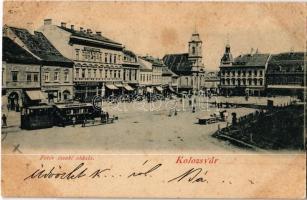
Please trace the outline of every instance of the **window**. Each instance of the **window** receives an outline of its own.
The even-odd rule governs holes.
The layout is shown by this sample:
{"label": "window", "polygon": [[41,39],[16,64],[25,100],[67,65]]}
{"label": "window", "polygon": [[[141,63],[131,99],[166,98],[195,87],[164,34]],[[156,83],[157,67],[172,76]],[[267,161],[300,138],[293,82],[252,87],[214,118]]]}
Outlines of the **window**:
{"label": "window", "polygon": [[109,54],[109,62],[112,63],[112,54]]}
{"label": "window", "polygon": [[82,69],[82,75],[81,73],[83,79],[84,77],[85,79],[85,69]]}
{"label": "window", "polygon": [[121,78],[121,74],[119,69],[118,74],[118,78]]}
{"label": "window", "polygon": [[102,62],[102,53],[99,52],[99,61]]}
{"label": "window", "polygon": [[59,72],[54,72],[54,81],[59,81]]}
{"label": "window", "polygon": [[110,70],[110,78],[113,78],[113,70]]}
{"label": "window", "polygon": [[192,54],[195,54],[195,47],[192,47]]}
{"label": "window", "polygon": [[33,77],[34,81],[34,82],[38,82],[38,73],[34,73]]}
{"label": "window", "polygon": [[94,78],[97,78],[97,69],[94,69]]}
{"label": "window", "polygon": [[100,78],[103,78],[103,70],[101,69],[99,69],[100,73]]}
{"label": "window", "polygon": [[49,76],[49,72],[45,72],[44,77],[45,82],[49,82],[50,81]]}
{"label": "window", "polygon": [[89,69],[88,70],[88,78],[91,78],[91,71],[93,70]]}
{"label": "window", "polygon": [[12,71],[11,73],[11,77],[13,82],[17,82],[18,80],[18,72],[16,71]]}
{"label": "window", "polygon": [[78,49],[76,49],[76,60],[79,60],[79,54],[80,50]]}
{"label": "window", "polygon": [[105,73],[105,78],[108,78],[108,70],[106,68]]}
{"label": "window", "polygon": [[263,71],[261,70],[259,72],[261,77],[263,75]]}
{"label": "window", "polygon": [[31,82],[32,81],[32,77],[31,73],[27,73],[26,75],[27,79],[27,82]]}
{"label": "window", "polygon": [[113,56],[114,62],[115,64],[116,62],[116,55]]}
{"label": "window", "polygon": [[108,63],[108,55],[109,54],[105,53],[105,63]]}
{"label": "window", "polygon": [[257,76],[257,70],[255,70],[254,73],[255,76]]}
{"label": "window", "polygon": [[114,70],[114,78],[117,78],[117,72],[118,71]]}
{"label": "window", "polygon": [[76,70],[76,78],[80,78],[80,69],[78,67]]}
{"label": "window", "polygon": [[65,82],[69,82],[69,75],[68,71],[65,71],[64,74],[64,80]]}

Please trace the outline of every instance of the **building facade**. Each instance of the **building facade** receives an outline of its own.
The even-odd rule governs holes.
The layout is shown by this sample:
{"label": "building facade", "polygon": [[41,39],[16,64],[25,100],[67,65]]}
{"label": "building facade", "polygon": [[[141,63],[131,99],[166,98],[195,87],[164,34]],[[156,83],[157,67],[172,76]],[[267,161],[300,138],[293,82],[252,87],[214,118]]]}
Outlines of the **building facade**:
{"label": "building facade", "polygon": [[139,94],[153,93],[152,80],[152,76],[153,72],[152,68],[152,64],[153,63],[149,62],[141,57],[138,57],[138,62],[140,66],[139,84],[138,91]]}
{"label": "building facade", "polygon": [[168,54],[163,57],[163,60],[166,66],[173,72],[179,76],[178,81],[178,86],[179,90],[184,90],[193,91],[203,89],[205,85],[205,70],[203,62],[202,53],[202,41],[198,33],[193,33],[191,38],[188,44],[188,53],[178,54]]}
{"label": "building facade", "polygon": [[[2,110],[13,110],[18,111],[20,107],[31,105],[31,103],[38,103],[36,102],[31,102],[30,95],[34,93],[40,94],[41,81],[40,80],[40,60],[32,55],[8,37],[3,37],[2,74]],[[36,101],[36,99],[33,100]]]}
{"label": "building facade", "polygon": [[163,93],[162,82],[162,70],[165,66],[162,60],[155,58],[151,56],[144,56],[146,57],[141,57],[148,62],[150,62],[152,67],[152,74],[151,78],[152,78],[151,82],[153,90],[157,93]]}
{"label": "building facade", "polygon": [[306,63],[307,58],[304,52],[288,52],[272,55],[269,61],[268,66],[266,73],[267,93],[271,95],[296,95],[303,99],[304,85],[304,67]]}
{"label": "building facade", "polygon": [[72,70],[73,62],[63,56],[47,39],[41,32],[37,32],[31,33],[27,29],[5,26],[4,29],[4,34],[8,37],[12,39],[33,55],[39,59],[41,64],[40,78],[40,86],[41,91],[45,93],[48,101],[48,103],[59,103],[66,102],[72,100],[73,96],[73,85]]}
{"label": "building facade", "polygon": [[257,95],[257,96],[265,94],[265,74],[270,56],[269,54],[264,54],[254,53],[241,55],[232,60],[232,55],[228,44],[225,49],[225,52],[221,60],[220,67],[220,93],[224,95]]}
{"label": "building facade", "polygon": [[122,92],[117,86],[123,86],[123,70],[122,66],[123,52],[123,45],[103,36],[100,31],[94,32],[90,29],[85,29],[81,27],[77,30],[74,25],[67,27],[63,21],[60,26],[54,25],[51,19],[44,19],[44,25],[39,29],[55,47],[57,49],[66,57],[74,62],[73,73],[75,90],[74,91],[76,99],[82,101],[91,101],[95,95],[102,95],[102,96],[120,93]]}
{"label": "building facade", "polygon": [[138,62],[138,58],[136,54],[135,54],[131,51],[123,49],[123,60],[122,64],[123,72],[123,86],[125,91],[129,93],[133,92],[134,91],[135,92],[138,86],[139,82],[140,70],[140,66]]}

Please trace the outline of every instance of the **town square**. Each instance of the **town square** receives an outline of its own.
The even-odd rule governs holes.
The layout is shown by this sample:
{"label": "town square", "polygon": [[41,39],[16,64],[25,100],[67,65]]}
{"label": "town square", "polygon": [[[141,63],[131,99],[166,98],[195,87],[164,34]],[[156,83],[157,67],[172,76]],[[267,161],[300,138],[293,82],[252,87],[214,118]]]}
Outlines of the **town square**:
{"label": "town square", "polygon": [[[145,19],[137,18],[136,24],[130,23],[131,29],[126,26],[133,14],[128,10],[138,9],[142,5],[128,6],[121,12],[129,16],[111,25],[102,20],[92,20],[87,17],[82,23],[67,12],[63,17],[43,15],[32,21],[19,22],[11,19],[19,16],[20,10],[14,8],[14,2],[6,3],[3,28],[2,85],[2,152],[9,154],[122,154],[227,153],[243,153],[301,152],[305,146],[305,118],[304,111],[306,100],[306,56],[304,42],[301,37],[293,37],[290,32],[284,40],[275,40],[279,35],[278,31],[274,32],[261,21],[253,25],[259,28],[250,33],[252,38],[238,36],[248,30],[241,26],[241,32],[232,22],[227,24],[203,22],[206,12],[195,6],[195,12],[185,10],[179,5],[177,11],[187,12],[191,17],[181,21],[178,13],[177,25],[169,22],[158,22],[158,28],[151,24],[156,17],[150,15]],[[111,5],[99,4],[95,10],[98,17],[106,17],[109,11],[101,12],[96,9]],[[295,34],[305,34],[304,28],[297,28]],[[261,7],[263,15],[270,11],[267,7]],[[249,15],[253,19],[258,19],[258,12]],[[148,12],[155,12],[155,7],[148,6]],[[161,38],[154,35],[161,29]],[[233,16],[233,22],[243,19]],[[302,20],[299,14],[292,19]],[[222,17],[213,20],[229,21]],[[61,6],[54,8],[64,13]],[[126,27],[125,32],[119,31],[120,27]],[[68,2],[62,4],[65,8],[70,6]],[[140,19],[144,26],[137,25]],[[217,35],[214,31],[212,26],[216,26]],[[28,3],[29,9],[35,3]],[[129,38],[138,38],[135,42]],[[170,15],[164,12],[165,18]],[[180,27],[185,27],[182,33]],[[274,27],[277,31],[281,27]],[[289,19],[288,23],[294,26]]]}

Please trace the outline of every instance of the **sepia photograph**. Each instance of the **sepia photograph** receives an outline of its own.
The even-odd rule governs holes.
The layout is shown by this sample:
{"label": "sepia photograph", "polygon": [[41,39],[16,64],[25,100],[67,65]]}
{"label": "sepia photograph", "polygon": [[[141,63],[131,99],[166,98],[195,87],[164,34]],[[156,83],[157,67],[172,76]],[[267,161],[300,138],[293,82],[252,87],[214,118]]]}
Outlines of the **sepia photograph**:
{"label": "sepia photograph", "polygon": [[[235,168],[237,155],[240,162],[237,173],[244,163],[243,177],[253,163],[264,163],[262,167],[257,165],[255,171],[267,170],[267,174],[285,173],[289,163],[296,165],[287,176],[297,176],[287,183],[298,183],[297,189],[289,190],[288,196],[277,192],[283,188],[276,188],[262,193],[257,189],[236,192],[230,188],[225,189],[225,197],[279,197],[274,191],[284,197],[306,197],[306,168],[304,163],[306,146],[306,49],[307,19],[305,3],[231,2],[162,2],[92,1],[3,1],[2,42],[1,129],[2,177],[12,177],[10,172],[25,163],[26,169],[34,162],[38,165],[18,179],[23,189],[23,183],[35,179],[34,185],[40,185],[36,178],[58,176],[64,179],[76,178],[53,172],[62,168],[46,168],[42,161],[81,160],[97,165],[100,156],[110,159],[115,156],[125,159],[135,156],[161,155],[164,161],[169,154],[176,165],[195,165],[218,166],[216,170],[227,172],[227,162]],[[210,193],[196,192],[189,188],[187,193],[183,192],[181,196],[166,192],[152,193],[142,190],[138,193],[117,193],[109,189],[106,195],[111,197],[224,197],[214,189]],[[34,193],[29,192],[30,188],[17,191],[12,189],[11,183],[5,183],[1,190],[9,196],[69,196],[80,196],[80,192],[46,193],[33,186]],[[194,168],[183,176],[169,178],[169,182],[180,181],[190,174],[194,175],[188,181],[205,182],[202,178],[196,178],[206,170],[199,168],[199,173]],[[145,172],[133,172],[127,177],[148,176],[164,166],[161,162]],[[215,186],[222,188],[222,184],[235,184],[234,180],[219,179]],[[105,196],[101,193],[88,190],[85,195],[89,197]],[[264,176],[263,183],[260,188],[265,187],[274,177]],[[277,163],[284,163],[285,170],[274,171]],[[247,178],[246,185],[255,185],[257,179]],[[145,167],[150,162],[146,159],[138,164]],[[86,163],[82,162],[75,170],[85,168]],[[96,174],[86,174],[93,178],[100,175]],[[41,172],[35,171],[36,167],[40,168]],[[55,189],[63,187],[56,184]],[[270,160],[265,156],[274,156]]]}

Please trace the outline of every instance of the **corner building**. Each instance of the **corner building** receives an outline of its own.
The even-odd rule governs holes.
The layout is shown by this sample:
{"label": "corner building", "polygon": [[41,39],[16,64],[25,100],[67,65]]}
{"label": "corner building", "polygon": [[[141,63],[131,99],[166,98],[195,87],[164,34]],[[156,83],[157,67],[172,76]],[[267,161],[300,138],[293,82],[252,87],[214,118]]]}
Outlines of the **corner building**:
{"label": "corner building", "polygon": [[52,19],[45,19],[43,26],[39,29],[55,47],[62,54],[74,62],[73,70],[75,99],[84,102],[90,102],[95,95],[114,94],[121,92],[116,85],[123,85],[123,72],[122,68],[123,50],[124,49],[123,45],[105,37],[98,31],[94,32],[90,29],[85,29],[81,27],[77,30],[74,25],[66,26],[66,23],[62,22],[60,26],[52,24]]}

